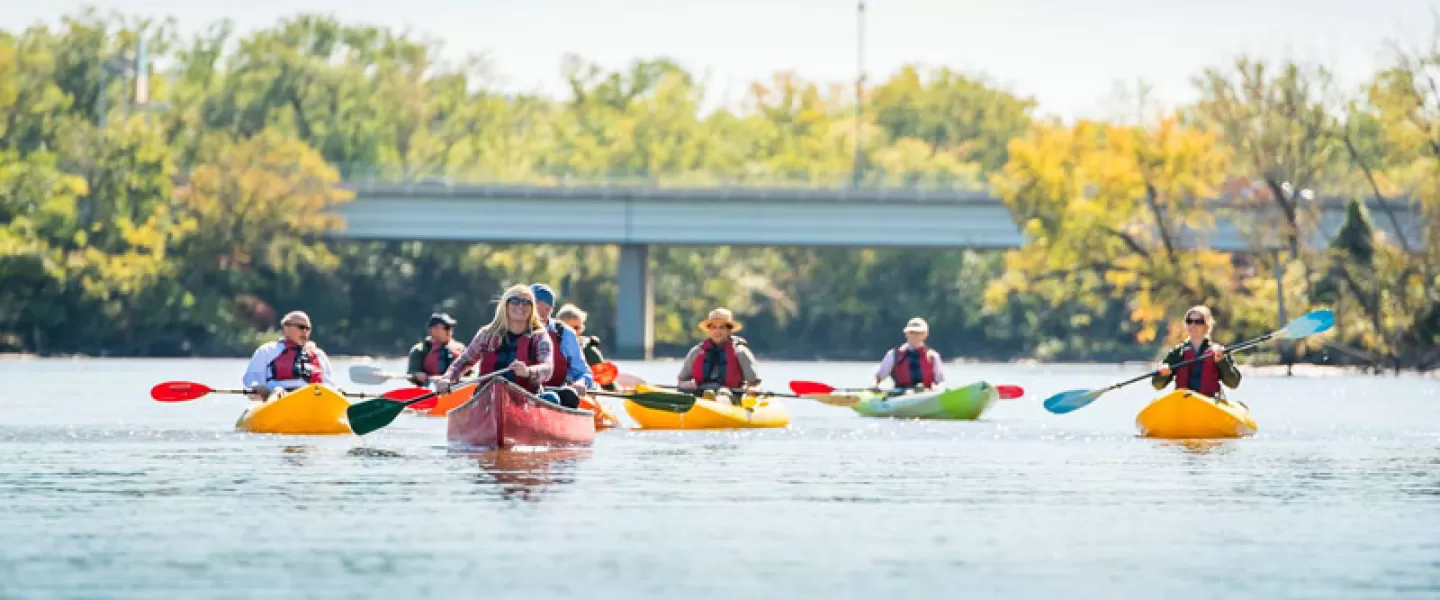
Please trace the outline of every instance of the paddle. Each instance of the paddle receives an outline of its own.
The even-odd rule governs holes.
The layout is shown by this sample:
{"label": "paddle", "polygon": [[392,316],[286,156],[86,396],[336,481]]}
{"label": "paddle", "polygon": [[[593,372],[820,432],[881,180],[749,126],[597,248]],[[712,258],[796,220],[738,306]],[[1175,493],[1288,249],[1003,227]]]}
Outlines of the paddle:
{"label": "paddle", "polygon": [[388,391],[381,395],[381,398],[400,402],[417,401],[408,406],[407,409],[418,411],[428,411],[438,404],[439,395],[431,395],[432,389],[424,387],[408,387]]}
{"label": "paddle", "polygon": [[[389,425],[400,414],[408,407],[438,396],[439,392],[429,391],[404,401],[400,401],[384,398],[354,404],[346,410],[351,429],[356,435],[364,435]],[[455,387],[473,382],[481,383],[509,371],[509,367],[502,369],[472,380],[460,381]],[[418,391],[423,388],[410,388]],[[407,390],[395,390],[399,392]]]}
{"label": "paddle", "polygon": [[591,395],[621,398],[627,399],[647,408],[678,413],[688,412],[694,405],[697,397],[687,393],[679,392],[674,393],[642,389],[632,392],[614,392],[599,390],[590,390]]}
{"label": "paddle", "polygon": [[[151,390],[151,398],[160,402],[181,402],[194,400],[209,394],[250,394],[253,390],[245,389],[215,389],[201,383],[182,381],[170,381],[155,385]],[[336,392],[351,398],[380,398],[385,396],[377,394],[342,392]]]}
{"label": "paddle", "polygon": [[[789,386],[795,394],[812,399],[818,399],[813,396],[831,396],[838,392],[860,393],[865,392],[878,391],[877,389],[867,388],[837,388],[822,383],[810,381],[792,381]],[[1025,393],[1022,387],[1015,385],[997,385],[995,387],[1001,399],[1016,399],[1022,397]]]}
{"label": "paddle", "polygon": [[379,367],[374,365],[360,364],[362,365],[351,365],[349,372],[350,379],[357,384],[368,385],[381,385],[386,383],[391,380],[400,379],[408,379],[408,375],[382,371]]}
{"label": "paddle", "polygon": [[[628,393],[618,393],[608,392],[603,395],[619,397],[635,400],[638,404],[659,410],[669,410],[673,412],[687,412],[692,407],[697,397],[690,393],[673,386],[661,386],[648,383],[636,376],[635,383],[637,392]],[[740,406],[748,410],[753,410],[761,396],[774,397],[803,398],[802,396],[764,391],[760,391],[753,395],[747,394],[742,396]],[[657,388],[676,391],[672,393],[652,391]],[[666,406],[651,406],[651,404],[662,405]]]}
{"label": "paddle", "polygon": [[[1327,309],[1321,309],[1307,314],[1292,321],[1282,328],[1260,337],[1237,344],[1224,350],[1227,354],[1247,350],[1271,339],[1297,339],[1323,332],[1331,328],[1334,322],[1333,312]],[[1064,414],[1086,406],[1107,392],[1158,375],[1158,370],[1097,390],[1072,390],[1053,395],[1044,401],[1044,407],[1049,411],[1056,414]],[[1205,355],[1169,366],[1172,372],[1180,367],[1200,362],[1213,357],[1209,353]]]}
{"label": "paddle", "polygon": [[604,361],[591,366],[594,381],[599,385],[604,386],[614,383],[619,374],[618,367],[613,363],[608,361]]}

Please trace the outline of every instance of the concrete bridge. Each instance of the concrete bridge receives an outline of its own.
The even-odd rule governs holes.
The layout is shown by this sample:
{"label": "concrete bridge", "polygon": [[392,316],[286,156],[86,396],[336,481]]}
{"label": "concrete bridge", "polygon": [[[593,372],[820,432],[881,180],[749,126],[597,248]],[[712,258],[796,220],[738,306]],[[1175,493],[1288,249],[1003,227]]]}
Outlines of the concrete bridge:
{"label": "concrete bridge", "polygon": [[[650,245],[726,245],[1009,249],[1020,246],[1024,240],[1008,209],[998,199],[981,192],[880,189],[807,189],[546,187],[416,184],[349,184],[357,199],[338,208],[347,225],[337,236],[351,239],[448,241],[502,243],[613,244],[620,247],[616,325],[616,356],[626,358],[651,356],[653,301],[648,252]],[[1220,219],[1212,232],[1182,232],[1184,243],[1204,242],[1212,248],[1234,251],[1251,251],[1257,247],[1231,219]],[[1312,240],[1323,244],[1343,221],[1344,201],[1324,198],[1321,202],[1321,225]],[[1401,213],[1400,224],[1411,243],[1420,240],[1418,216],[1408,203],[1392,202]],[[1396,232],[1378,205],[1369,206],[1375,225],[1393,237]],[[558,217],[575,226],[557,226]]]}

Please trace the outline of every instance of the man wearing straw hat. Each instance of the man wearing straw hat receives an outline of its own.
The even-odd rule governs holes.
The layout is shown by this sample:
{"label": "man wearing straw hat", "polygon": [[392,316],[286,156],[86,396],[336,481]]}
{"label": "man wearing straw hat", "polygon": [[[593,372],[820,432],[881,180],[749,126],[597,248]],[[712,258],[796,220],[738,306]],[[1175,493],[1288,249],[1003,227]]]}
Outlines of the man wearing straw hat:
{"label": "man wearing straw hat", "polygon": [[760,385],[760,379],[756,373],[756,360],[744,339],[734,335],[743,326],[734,320],[732,312],[724,308],[716,308],[710,312],[707,318],[699,323],[699,327],[707,333],[707,339],[690,350],[687,354],[678,376],[678,388],[685,391],[695,392],[705,395],[716,395],[735,403],[734,392],[752,389]]}

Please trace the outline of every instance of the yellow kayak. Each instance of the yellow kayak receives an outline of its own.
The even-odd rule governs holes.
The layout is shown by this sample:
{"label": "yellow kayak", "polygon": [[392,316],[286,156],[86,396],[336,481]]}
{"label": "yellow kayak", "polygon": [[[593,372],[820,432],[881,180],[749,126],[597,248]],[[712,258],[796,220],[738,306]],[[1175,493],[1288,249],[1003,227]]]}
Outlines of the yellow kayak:
{"label": "yellow kayak", "polygon": [[335,435],[352,433],[346,418],[346,410],[351,405],[346,399],[331,389],[318,384],[311,384],[287,393],[273,395],[269,400],[263,403],[255,402],[240,418],[236,425],[238,430],[259,433],[304,435]]}
{"label": "yellow kayak", "polygon": [[644,429],[726,429],[749,428],[774,428],[788,426],[790,419],[784,405],[771,398],[759,398],[752,411],[730,403],[698,397],[693,407],[684,414],[648,408],[629,400],[624,401],[625,410]]}
{"label": "yellow kayak", "polygon": [[1136,416],[1136,425],[1143,437],[1170,439],[1198,439],[1235,438],[1253,435],[1258,428],[1247,407],[1237,401],[1217,400],[1190,390],[1177,389],[1153,401]]}

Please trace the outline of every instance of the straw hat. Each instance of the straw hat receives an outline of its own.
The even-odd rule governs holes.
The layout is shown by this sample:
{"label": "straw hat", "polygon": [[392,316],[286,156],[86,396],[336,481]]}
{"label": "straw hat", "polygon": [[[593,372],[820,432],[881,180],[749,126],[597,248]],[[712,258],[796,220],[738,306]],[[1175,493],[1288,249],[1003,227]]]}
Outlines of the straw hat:
{"label": "straw hat", "polygon": [[730,310],[723,308],[716,308],[710,312],[707,318],[699,323],[699,328],[707,332],[711,325],[729,325],[732,332],[738,331],[742,329],[742,325],[738,322],[734,321],[733,314]]}

